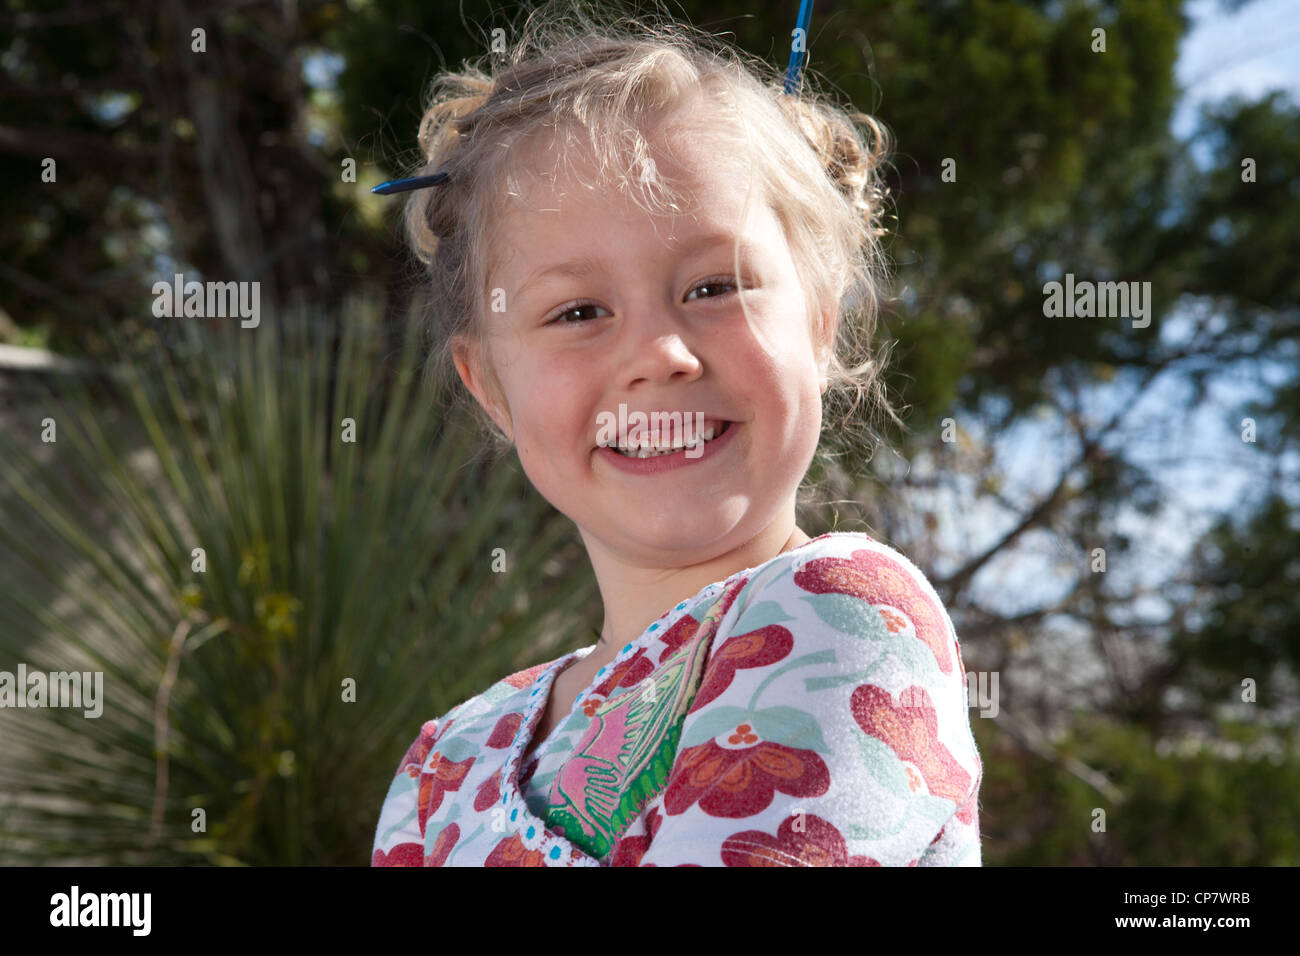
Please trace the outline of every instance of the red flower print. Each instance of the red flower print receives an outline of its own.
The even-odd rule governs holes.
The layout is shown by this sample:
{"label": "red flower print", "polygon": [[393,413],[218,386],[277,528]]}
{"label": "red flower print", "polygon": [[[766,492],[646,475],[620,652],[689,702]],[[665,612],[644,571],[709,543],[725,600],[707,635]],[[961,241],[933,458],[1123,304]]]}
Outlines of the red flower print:
{"label": "red flower print", "polygon": [[708,704],[725,692],[732,682],[736,670],[743,668],[765,667],[784,659],[793,648],[793,637],[788,629],[779,625],[768,625],[749,632],[729,637],[723,644],[712,651],[701,679],[701,683],[691,708],[692,713]]}
{"label": "red flower print", "polygon": [[514,834],[504,839],[495,847],[484,862],[484,867],[545,866],[543,854],[540,850],[527,850],[518,834]]}
{"label": "red flower print", "polygon": [[409,748],[402,759],[398,773],[404,773],[413,780],[418,777],[428,755],[439,735],[439,726],[437,721],[431,720],[424,723],[416,740]]}
{"label": "red flower print", "polygon": [[523,713],[510,713],[502,716],[495,725],[491,734],[486,742],[486,746],[495,749],[503,749],[509,747],[523,719]]}
{"label": "red flower print", "polygon": [[658,640],[665,648],[659,655],[661,659],[670,656],[687,643],[694,637],[700,625],[700,621],[688,612],[684,614],[669,628],[659,633]]}
{"label": "red flower print", "polygon": [[395,845],[390,851],[375,850],[372,856],[371,867],[400,867],[421,866],[423,861],[423,846],[418,843],[409,842]]}
{"label": "red flower print", "polygon": [[724,865],[730,867],[774,866],[851,867],[882,866],[879,862],[867,856],[849,856],[843,836],[833,824],[815,815],[807,814],[802,817],[790,816],[781,823],[775,836],[759,830],[737,832],[725,840],[721,848],[721,857]]}
{"label": "red flower print", "polygon": [[662,818],[657,805],[648,811],[644,819],[646,835],[620,837],[615,842],[608,857],[608,866],[639,866],[642,858],[649,848],[662,824]]}
{"label": "red flower print", "polygon": [[475,812],[483,812],[493,807],[499,802],[501,781],[501,770],[499,769],[478,787],[473,804]]}
{"label": "red flower print", "polygon": [[728,742],[734,744],[739,744],[743,743],[750,744],[757,742],[759,738],[752,733],[752,729],[748,723],[738,725],[737,731],[728,738]]}
{"label": "red flower print", "polygon": [[[650,840],[647,836],[637,836],[620,839],[615,843],[608,860],[608,866],[625,867],[636,867],[641,866],[641,859],[649,848]],[[656,864],[650,863],[645,866],[650,867]]]}
{"label": "red flower print", "polygon": [[[634,687],[654,673],[655,667],[648,654],[649,648],[642,648],[633,657],[619,665],[593,692],[607,698],[616,687]],[[699,629],[702,622],[689,614],[685,614],[670,628],[659,635],[658,642],[663,648],[657,656],[658,661],[666,660],[687,644],[700,639]],[[710,608],[714,620],[709,633],[710,639],[716,627],[716,622],[721,620],[749,579],[741,578],[731,584]]]}
{"label": "red flower print", "polygon": [[504,681],[517,689],[522,689],[531,685],[541,674],[547,668],[556,661],[549,661],[523,670],[503,678]]}
{"label": "red flower print", "polygon": [[418,806],[418,816],[420,831],[424,832],[426,821],[431,814],[436,812],[440,805],[446,792],[459,790],[476,758],[470,757],[460,762],[453,762],[443,758],[436,752],[429,771],[421,775],[420,782]]}
{"label": "red flower print", "polygon": [[646,654],[646,649],[642,648],[629,659],[621,663],[611,671],[604,681],[593,690],[593,694],[608,697],[618,686],[634,686],[654,672],[654,666]]}
{"label": "red flower print", "polygon": [[434,844],[431,853],[424,858],[424,866],[439,867],[444,866],[449,855],[459,838],[460,834],[460,829],[457,823],[451,823],[440,831],[435,838]]}
{"label": "red flower print", "polygon": [[740,818],[760,813],[772,803],[776,791],[799,797],[811,797],[825,793],[829,787],[829,772],[821,757],[812,750],[796,749],[768,741],[742,749],[727,749],[710,740],[680,752],[665,791],[664,809],[669,816],[681,814],[697,802],[706,813],[714,817]]}
{"label": "red flower print", "polygon": [[[670,656],[686,644],[695,639],[702,621],[687,612],[672,627],[660,634],[659,640],[666,649],[658,656],[661,660]],[[728,586],[721,595],[713,599],[714,603],[706,608],[705,615],[712,611],[715,621],[720,621],[748,582],[748,577],[741,577]]]}
{"label": "red flower print", "polygon": [[583,706],[583,710],[585,715],[590,718],[604,700],[594,694],[585,699]]}
{"label": "red flower print", "polygon": [[859,598],[871,604],[886,604],[902,610],[913,622],[918,637],[930,647],[943,674],[952,672],[952,661],[948,649],[948,631],[941,608],[921,587],[919,582],[897,560],[886,555],[864,549],[854,551],[850,559],[831,557],[809,560],[794,576],[795,585],[814,594],[839,593]]}
{"label": "red flower print", "polygon": [[896,633],[906,628],[906,620],[886,609],[881,608],[880,613],[886,623],[887,627],[891,633]]}
{"label": "red flower print", "polygon": [[[904,761],[913,765],[907,768],[914,793],[925,787],[930,794],[952,800],[959,806],[965,803],[972,779],[937,738],[937,719],[930,697],[924,688],[912,686],[902,690],[897,705],[886,690],[865,683],[854,690],[850,699],[850,711],[863,732],[884,742]],[[923,779],[915,778],[916,769]]]}

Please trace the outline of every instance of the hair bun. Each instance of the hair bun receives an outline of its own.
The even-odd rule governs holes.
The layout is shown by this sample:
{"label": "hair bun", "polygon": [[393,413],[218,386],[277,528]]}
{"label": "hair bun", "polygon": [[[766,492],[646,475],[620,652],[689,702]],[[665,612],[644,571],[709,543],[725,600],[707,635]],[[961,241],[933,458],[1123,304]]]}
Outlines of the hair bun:
{"label": "hair bun", "polygon": [[[874,235],[880,236],[886,231],[875,226],[889,193],[889,189],[880,183],[879,170],[889,149],[889,135],[874,118],[865,113],[832,111],[813,99],[782,94],[777,99],[820,159],[823,169],[840,190],[859,210],[872,229]],[[865,148],[858,132],[849,120],[866,126],[871,136],[871,149]]]}
{"label": "hair bun", "polygon": [[443,156],[454,141],[467,134],[474,121],[473,116],[487,101],[491,94],[493,85],[490,79],[479,75],[467,74],[448,78],[447,86],[454,86],[460,95],[453,95],[433,103],[424,114],[419,128],[418,139],[425,162],[433,162],[436,157]]}
{"label": "hair bun", "polygon": [[[458,146],[468,135],[478,117],[480,108],[487,102],[493,90],[493,84],[488,78],[470,73],[447,78],[447,85],[455,87],[454,94],[435,102],[426,110],[419,127],[418,140],[424,165],[415,175],[425,175],[445,171],[451,175],[453,188],[432,190],[416,200],[425,206],[424,220],[433,238],[444,239],[454,232],[459,215],[455,210],[454,185],[460,178],[456,170]],[[433,249],[428,245],[422,250],[424,258],[431,255]]]}

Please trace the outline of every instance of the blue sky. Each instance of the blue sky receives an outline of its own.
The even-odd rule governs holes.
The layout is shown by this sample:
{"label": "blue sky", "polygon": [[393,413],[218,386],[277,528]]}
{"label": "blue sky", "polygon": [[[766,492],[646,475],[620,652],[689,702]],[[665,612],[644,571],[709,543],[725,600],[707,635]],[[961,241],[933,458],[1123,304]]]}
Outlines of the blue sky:
{"label": "blue sky", "polygon": [[[1167,374],[1132,407],[1122,453],[1148,466],[1162,488],[1162,513],[1153,519],[1130,514],[1120,523],[1135,539],[1134,565],[1108,567],[1128,584],[1155,587],[1179,566],[1214,516],[1250,507],[1247,502],[1267,485],[1264,477],[1274,456],[1269,435],[1261,429],[1254,445],[1242,442],[1241,423],[1250,399],[1263,396],[1254,378],[1265,369],[1259,362],[1249,368],[1221,369],[1212,379],[1208,399],[1196,409],[1190,409],[1183,379]],[[1278,88],[1300,103],[1300,0],[1255,0],[1237,13],[1223,11],[1218,0],[1194,0],[1185,7],[1192,24],[1183,38],[1175,68],[1182,95],[1173,116],[1173,133],[1190,144],[1197,163],[1207,167],[1209,156],[1192,139],[1200,107],[1238,95],[1251,102]],[[1068,586],[1078,556],[1061,552],[1061,542],[1042,535],[1021,541],[1021,547],[986,567],[978,587],[985,604],[1011,614],[1048,600]],[[1056,419],[1028,420],[1000,435],[980,435],[1000,448],[997,459],[1006,470],[1010,499],[1039,500],[1057,480],[1059,466],[1075,451]],[[997,538],[1015,524],[1019,516],[986,508],[969,511],[969,500],[946,502],[952,519],[943,540],[949,554],[968,553]],[[1089,390],[1088,410],[1094,424],[1133,401],[1122,380]],[[1161,335],[1170,343],[1183,334],[1194,311],[1205,308],[1202,302],[1161,317]],[[1059,577],[1050,572],[1054,562],[1066,562]],[[1008,580],[1024,582],[1009,595],[1005,586]]]}
{"label": "blue sky", "polygon": [[1300,0],[1255,0],[1237,13],[1222,12],[1218,0],[1192,0],[1185,9],[1194,23],[1183,39],[1176,67],[1177,81],[1185,93],[1174,115],[1173,130],[1181,139],[1188,139],[1194,129],[1197,109],[1204,103],[1219,101],[1235,93],[1253,101],[1272,89],[1283,89],[1300,103]]}

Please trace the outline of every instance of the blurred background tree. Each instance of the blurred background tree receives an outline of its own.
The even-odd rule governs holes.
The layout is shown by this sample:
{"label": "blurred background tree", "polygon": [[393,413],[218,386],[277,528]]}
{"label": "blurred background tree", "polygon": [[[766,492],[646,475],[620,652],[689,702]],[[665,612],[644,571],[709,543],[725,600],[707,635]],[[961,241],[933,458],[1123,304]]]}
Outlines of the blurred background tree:
{"label": "blurred background tree", "polygon": [[[1222,102],[1203,114],[1191,139],[1173,135],[1178,47],[1191,25],[1186,3],[1145,0],[824,1],[816,6],[807,64],[839,97],[887,123],[898,145],[887,173],[896,219],[887,247],[898,273],[884,308],[881,337],[897,343],[888,383],[909,424],[815,464],[822,494],[803,503],[804,529],[866,528],[911,556],[929,573],[955,618],[968,670],[1000,674],[999,713],[972,722],[986,762],[982,818],[985,863],[1219,864],[1299,862],[1296,734],[1299,569],[1296,466],[1300,427],[1300,106],[1282,94]],[[414,164],[423,90],[435,71],[484,54],[492,27],[510,29],[519,8],[393,0],[281,3],[10,2],[0,18],[0,160],[6,216],[0,231],[0,340],[105,362],[133,352],[140,363],[186,355],[180,323],[151,316],[151,283],[172,276],[261,281],[266,314],[298,308],[324,316],[332,380],[376,382],[384,406],[394,379],[381,366],[405,349],[421,309],[417,268],[401,249],[395,206],[367,189]],[[373,766],[396,763],[405,741],[382,739],[375,764],[356,769],[327,847],[272,815],[246,811],[264,846],[299,861],[365,859],[384,785]],[[1150,282],[1152,313],[1145,329],[1118,318],[1044,318],[1041,287],[1068,274],[1095,281]],[[784,68],[796,8],[685,2],[671,10]],[[10,372],[4,423],[13,451],[1,500],[8,516],[42,498],[47,469],[16,471],[47,398]],[[382,719],[412,730],[512,667],[545,659],[528,624],[506,654],[485,654],[469,682],[418,691]],[[0,649],[14,659],[58,629],[9,589],[0,605]],[[71,585],[74,559],[41,567],[10,536],[0,546],[7,581],[39,581],[50,599]],[[272,590],[309,603],[321,598],[297,555]],[[124,426],[111,445],[124,461],[172,440]],[[231,555],[254,542],[231,502],[211,520],[229,525]],[[166,675],[167,655],[159,648],[136,680],[144,702]],[[343,349],[339,329],[353,319],[386,347]],[[158,776],[151,735],[135,736],[135,776]],[[231,587],[227,618],[256,631],[255,609]],[[267,862],[233,840],[209,848],[208,859]],[[150,624],[166,637],[187,612],[174,596]],[[591,577],[570,535],[560,578]],[[247,478],[265,494],[289,475],[271,466]],[[115,586],[107,579],[89,592],[109,621]],[[482,507],[471,482],[447,521]],[[242,454],[243,444],[218,432],[210,456]],[[307,707],[285,705],[293,733],[306,734]],[[257,780],[265,755],[235,762],[242,779]],[[285,400],[269,378],[249,408]],[[576,612],[598,621],[589,593],[574,592]],[[410,516],[382,509],[374,519],[399,529]],[[127,421],[163,399],[122,403]],[[205,30],[206,56],[191,54],[194,29]],[[568,633],[551,656],[591,640]],[[41,182],[45,158],[57,161],[57,182]],[[138,807],[140,789],[119,793],[120,807]],[[518,500],[548,512],[523,482]],[[18,474],[30,476],[32,501],[17,493]],[[217,397],[189,380],[191,401]],[[412,569],[412,587],[440,567]],[[1107,831],[1094,830],[1095,809],[1106,810]],[[77,528],[93,519],[70,503]],[[337,772],[341,751],[320,758]]]}

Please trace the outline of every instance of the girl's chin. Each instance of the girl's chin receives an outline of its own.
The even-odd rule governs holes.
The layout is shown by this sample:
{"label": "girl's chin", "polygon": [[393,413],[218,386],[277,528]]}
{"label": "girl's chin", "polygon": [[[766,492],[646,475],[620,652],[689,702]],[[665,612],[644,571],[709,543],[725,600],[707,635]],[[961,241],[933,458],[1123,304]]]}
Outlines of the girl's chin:
{"label": "girl's chin", "polygon": [[689,552],[699,549],[709,549],[735,529],[739,519],[721,513],[701,513],[699,509],[688,506],[675,507],[668,511],[646,509],[634,515],[614,515],[614,526],[610,528],[612,537],[606,540],[622,540],[642,548],[671,552]]}

